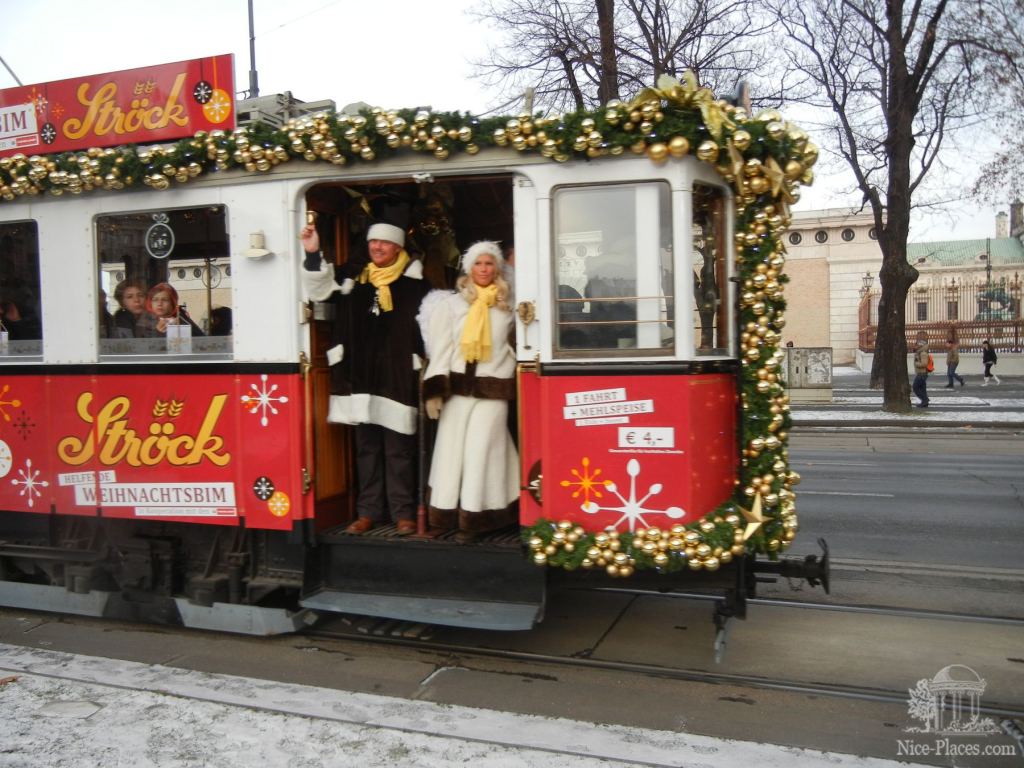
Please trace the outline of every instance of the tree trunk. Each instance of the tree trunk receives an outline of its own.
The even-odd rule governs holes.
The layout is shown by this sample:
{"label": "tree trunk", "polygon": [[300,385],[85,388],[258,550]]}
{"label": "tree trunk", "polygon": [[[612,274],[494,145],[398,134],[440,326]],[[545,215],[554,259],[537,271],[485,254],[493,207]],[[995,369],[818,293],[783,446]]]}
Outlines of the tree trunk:
{"label": "tree trunk", "polygon": [[917,270],[906,262],[905,255],[887,253],[883,245],[883,264],[880,275],[882,290],[878,308],[878,331],[872,368],[870,386],[874,388],[881,384],[883,388],[883,410],[888,412],[905,413],[910,411],[910,391],[905,330],[905,305],[910,286],[917,280]]}
{"label": "tree trunk", "polygon": [[614,99],[619,99],[618,84],[618,68],[614,42],[614,0],[595,0],[598,19],[598,28],[600,40],[600,80],[598,90],[598,102],[603,105]]}

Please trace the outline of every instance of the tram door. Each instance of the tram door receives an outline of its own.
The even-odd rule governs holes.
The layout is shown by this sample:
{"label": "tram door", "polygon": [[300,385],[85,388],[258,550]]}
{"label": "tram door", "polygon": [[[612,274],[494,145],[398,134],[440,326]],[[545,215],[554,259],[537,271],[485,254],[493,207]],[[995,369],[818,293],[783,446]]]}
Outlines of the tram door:
{"label": "tram door", "polygon": [[[318,530],[328,528],[347,522],[353,515],[355,494],[354,462],[350,427],[327,422],[331,385],[331,375],[326,352],[333,345],[334,303],[314,303],[311,322],[310,365],[306,383],[309,406],[306,416],[306,440],[312,440],[313,467],[306,469],[312,472],[312,486]],[[338,187],[325,185],[312,188],[307,195],[306,209],[317,214],[316,224],[324,257],[328,261],[341,266],[349,260],[349,212],[345,192]]]}

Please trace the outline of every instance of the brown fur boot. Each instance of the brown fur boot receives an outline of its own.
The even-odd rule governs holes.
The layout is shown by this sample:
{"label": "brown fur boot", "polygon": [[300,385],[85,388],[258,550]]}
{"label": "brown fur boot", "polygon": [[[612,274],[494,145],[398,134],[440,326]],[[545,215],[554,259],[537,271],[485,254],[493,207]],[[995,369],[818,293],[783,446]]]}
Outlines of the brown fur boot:
{"label": "brown fur boot", "polygon": [[458,520],[458,531],[455,537],[457,541],[463,543],[475,540],[487,533],[507,527],[515,523],[517,519],[516,505],[511,505],[507,508],[498,510],[486,510],[479,512],[466,512],[459,509]]}

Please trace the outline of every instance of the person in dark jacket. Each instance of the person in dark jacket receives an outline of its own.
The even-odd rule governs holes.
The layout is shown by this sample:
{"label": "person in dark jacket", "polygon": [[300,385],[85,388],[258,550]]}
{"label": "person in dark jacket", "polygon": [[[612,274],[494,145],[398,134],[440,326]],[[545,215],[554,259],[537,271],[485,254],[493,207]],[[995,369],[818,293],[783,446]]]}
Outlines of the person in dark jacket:
{"label": "person in dark jacket", "polygon": [[368,229],[367,238],[370,261],[354,280],[351,276],[338,285],[335,270],[321,258],[319,237],[314,224],[307,224],[299,236],[306,253],[303,276],[308,298],[317,301],[333,300],[336,304],[335,345],[326,352],[333,382],[327,421],[354,426],[358,484],[356,507],[357,519],[345,530],[359,535],[384,522],[384,509],[388,510],[399,535],[408,535],[416,531],[417,424],[419,411],[418,370],[425,353],[416,315],[430,286],[422,277],[422,263],[411,260],[404,248],[405,231],[389,223],[375,223]]}
{"label": "person in dark jacket", "polygon": [[990,341],[986,339],[982,344],[982,360],[984,367],[984,371],[983,386],[987,386],[990,379],[993,379],[997,385],[1001,383],[998,376],[993,373],[991,369],[996,365],[998,357],[996,352]]}
{"label": "person in dark jacket", "polygon": [[917,338],[917,344],[914,351],[914,360],[915,376],[912,386],[913,392],[919,399],[918,407],[925,408],[929,407],[929,397],[927,391],[928,364],[929,352],[927,337],[924,332],[919,332]]}

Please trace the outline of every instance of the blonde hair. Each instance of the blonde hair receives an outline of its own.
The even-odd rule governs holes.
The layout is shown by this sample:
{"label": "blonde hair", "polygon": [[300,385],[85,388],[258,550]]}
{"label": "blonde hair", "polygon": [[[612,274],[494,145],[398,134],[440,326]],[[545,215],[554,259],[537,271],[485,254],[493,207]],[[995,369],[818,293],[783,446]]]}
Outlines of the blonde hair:
{"label": "blonde hair", "polygon": [[[468,304],[472,304],[476,300],[477,294],[477,287],[470,275],[461,275],[456,282],[456,290],[464,299]],[[501,275],[495,275],[494,284],[498,286],[496,305],[499,309],[507,311],[512,310],[508,302],[510,291],[508,282]]]}

